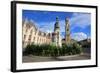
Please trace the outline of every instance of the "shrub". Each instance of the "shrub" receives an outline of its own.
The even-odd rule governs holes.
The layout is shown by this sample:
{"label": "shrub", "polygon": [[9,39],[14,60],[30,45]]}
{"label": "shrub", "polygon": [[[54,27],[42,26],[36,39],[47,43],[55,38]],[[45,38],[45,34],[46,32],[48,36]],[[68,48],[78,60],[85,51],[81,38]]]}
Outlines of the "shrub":
{"label": "shrub", "polygon": [[34,48],[33,50],[31,45],[28,45],[25,49],[25,51],[23,51],[23,55],[28,55],[33,53],[34,52]]}
{"label": "shrub", "polygon": [[73,43],[73,49],[76,54],[80,54],[82,52],[82,48],[81,45],[77,44],[78,43]]}
{"label": "shrub", "polygon": [[37,45],[31,44],[33,45],[27,45],[27,47],[26,47],[24,52],[22,53],[25,55],[29,55],[30,54],[40,56],[50,56],[55,57],[60,56],[71,55],[80,54],[82,51],[82,49],[80,45],[76,43],[72,43],[74,44],[67,44],[69,45],[64,44],[62,47],[58,47],[54,45],[50,44],[52,45],[47,45],[45,44],[41,45]]}

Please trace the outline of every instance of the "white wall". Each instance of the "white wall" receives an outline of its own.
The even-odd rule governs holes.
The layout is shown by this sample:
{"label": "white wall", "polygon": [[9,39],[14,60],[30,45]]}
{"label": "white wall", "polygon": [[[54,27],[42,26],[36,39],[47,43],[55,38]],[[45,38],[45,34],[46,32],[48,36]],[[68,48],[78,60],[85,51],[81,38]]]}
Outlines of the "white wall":
{"label": "white wall", "polygon": [[[0,73],[11,73],[10,70],[10,52],[11,54],[10,49],[10,1],[12,0],[0,0]],[[57,70],[46,71],[42,71],[34,72],[34,73],[54,73],[52,72],[57,73],[99,73],[100,71],[100,67],[99,67],[97,68],[88,68],[74,69]],[[74,4],[79,4],[94,5],[98,5],[100,9],[100,6],[100,0],[30,0],[33,1],[38,1],[43,2],[41,1],[49,2],[53,2],[57,3],[56,2],[61,3],[65,3],[69,4],[67,3],[71,4],[69,3]],[[99,56],[100,56],[100,45],[98,49],[99,53],[98,52]],[[100,31],[100,25],[98,26],[99,30],[97,31]],[[99,62],[100,61],[100,57],[99,58]],[[29,73],[33,73],[33,72],[29,72]],[[100,13],[100,10],[99,11],[98,13]],[[100,15],[100,14],[98,15],[99,17]],[[100,18],[100,17],[98,18],[99,20]],[[98,25],[100,23],[99,21]],[[100,42],[100,41],[98,42],[99,44]],[[99,64],[99,66],[100,66],[100,62]],[[99,36],[100,38],[100,33]],[[98,40],[100,40],[99,38]]]}

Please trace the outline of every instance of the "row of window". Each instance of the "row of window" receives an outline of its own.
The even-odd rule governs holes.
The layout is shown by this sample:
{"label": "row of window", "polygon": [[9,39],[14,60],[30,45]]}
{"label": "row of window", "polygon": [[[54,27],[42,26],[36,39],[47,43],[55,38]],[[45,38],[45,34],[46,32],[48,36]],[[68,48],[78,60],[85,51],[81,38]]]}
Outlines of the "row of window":
{"label": "row of window", "polygon": [[[36,42],[45,43],[50,41],[50,39],[42,37],[43,38],[39,37],[35,38],[37,37],[33,37],[33,41],[37,41],[36,40],[38,41]],[[31,41],[32,37],[32,35],[29,35],[28,41]],[[24,41],[26,39],[26,35],[24,35]]]}
{"label": "row of window", "polygon": [[[33,32],[34,32],[34,35],[36,35],[37,32],[37,30],[36,31],[33,31],[34,28],[33,29],[29,30],[29,28],[25,28],[25,33],[27,33],[27,32],[31,34],[33,34]],[[47,36],[49,38],[51,37],[51,34],[50,33],[49,34],[46,34],[47,33],[41,32],[40,30],[38,33],[39,36],[44,36],[44,37]],[[29,31],[29,32],[28,31]]]}

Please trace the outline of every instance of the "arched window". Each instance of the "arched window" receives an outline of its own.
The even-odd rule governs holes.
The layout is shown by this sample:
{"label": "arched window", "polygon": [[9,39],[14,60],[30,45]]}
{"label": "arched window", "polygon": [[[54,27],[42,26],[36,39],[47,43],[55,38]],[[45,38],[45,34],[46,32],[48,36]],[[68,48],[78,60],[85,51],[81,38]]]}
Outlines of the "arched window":
{"label": "arched window", "polygon": [[24,41],[26,39],[26,35],[24,35]]}
{"label": "arched window", "polygon": [[33,30],[31,30],[30,32],[32,35],[33,31]]}
{"label": "arched window", "polygon": [[27,27],[25,32],[27,33],[28,29]]}
{"label": "arched window", "polygon": [[28,40],[31,41],[31,36],[30,34]]}
{"label": "arched window", "polygon": [[34,36],[34,40],[35,42],[35,38]]}

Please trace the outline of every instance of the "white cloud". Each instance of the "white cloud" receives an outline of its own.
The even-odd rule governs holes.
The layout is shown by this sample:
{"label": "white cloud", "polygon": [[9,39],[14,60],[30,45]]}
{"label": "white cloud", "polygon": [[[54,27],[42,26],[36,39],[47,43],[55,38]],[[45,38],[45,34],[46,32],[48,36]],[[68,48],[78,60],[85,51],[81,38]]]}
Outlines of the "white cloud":
{"label": "white cloud", "polygon": [[[49,22],[42,22],[38,23],[38,26],[41,31],[48,32],[53,32],[54,30],[54,26],[56,21],[53,21]],[[60,28],[60,32],[65,32],[65,21],[64,20],[60,20],[59,22]]]}
{"label": "white cloud", "polygon": [[84,28],[91,24],[91,14],[87,13],[73,13],[73,15],[71,19],[70,20],[70,24],[75,27],[78,26],[76,27]]}
{"label": "white cloud", "polygon": [[42,22],[38,23],[39,29],[40,30],[44,32],[48,32],[49,33],[53,32],[54,28],[54,26],[55,22],[51,21],[53,22]]}
{"label": "white cloud", "polygon": [[[91,24],[91,15],[88,13],[73,13],[72,18],[69,18],[70,24],[70,32],[73,28],[78,27],[79,27],[83,29],[84,28]],[[47,33],[51,32],[50,33],[54,31],[54,25],[56,21],[49,21],[51,22],[47,21],[46,22],[42,22],[36,23],[36,25],[39,29],[40,30],[44,32],[49,32]],[[87,38],[87,35],[84,33],[83,32],[79,32],[79,33],[72,34],[74,37],[74,39],[79,40],[86,38]],[[60,27],[60,33],[65,32],[65,20],[61,20],[59,21]],[[62,37],[64,37],[63,35]],[[76,35],[77,35],[77,36],[76,37]],[[79,37],[79,38],[78,39],[78,37]]]}
{"label": "white cloud", "polygon": [[[70,26],[70,31],[77,27],[79,27],[83,29],[91,24],[91,14],[87,13],[73,13],[72,18],[69,18]],[[60,32],[65,32],[65,20],[61,20],[59,21],[60,25]]]}
{"label": "white cloud", "polygon": [[87,35],[85,33],[81,32],[76,32],[78,33],[73,33],[71,36],[71,38],[78,41],[83,40],[87,38]]}

